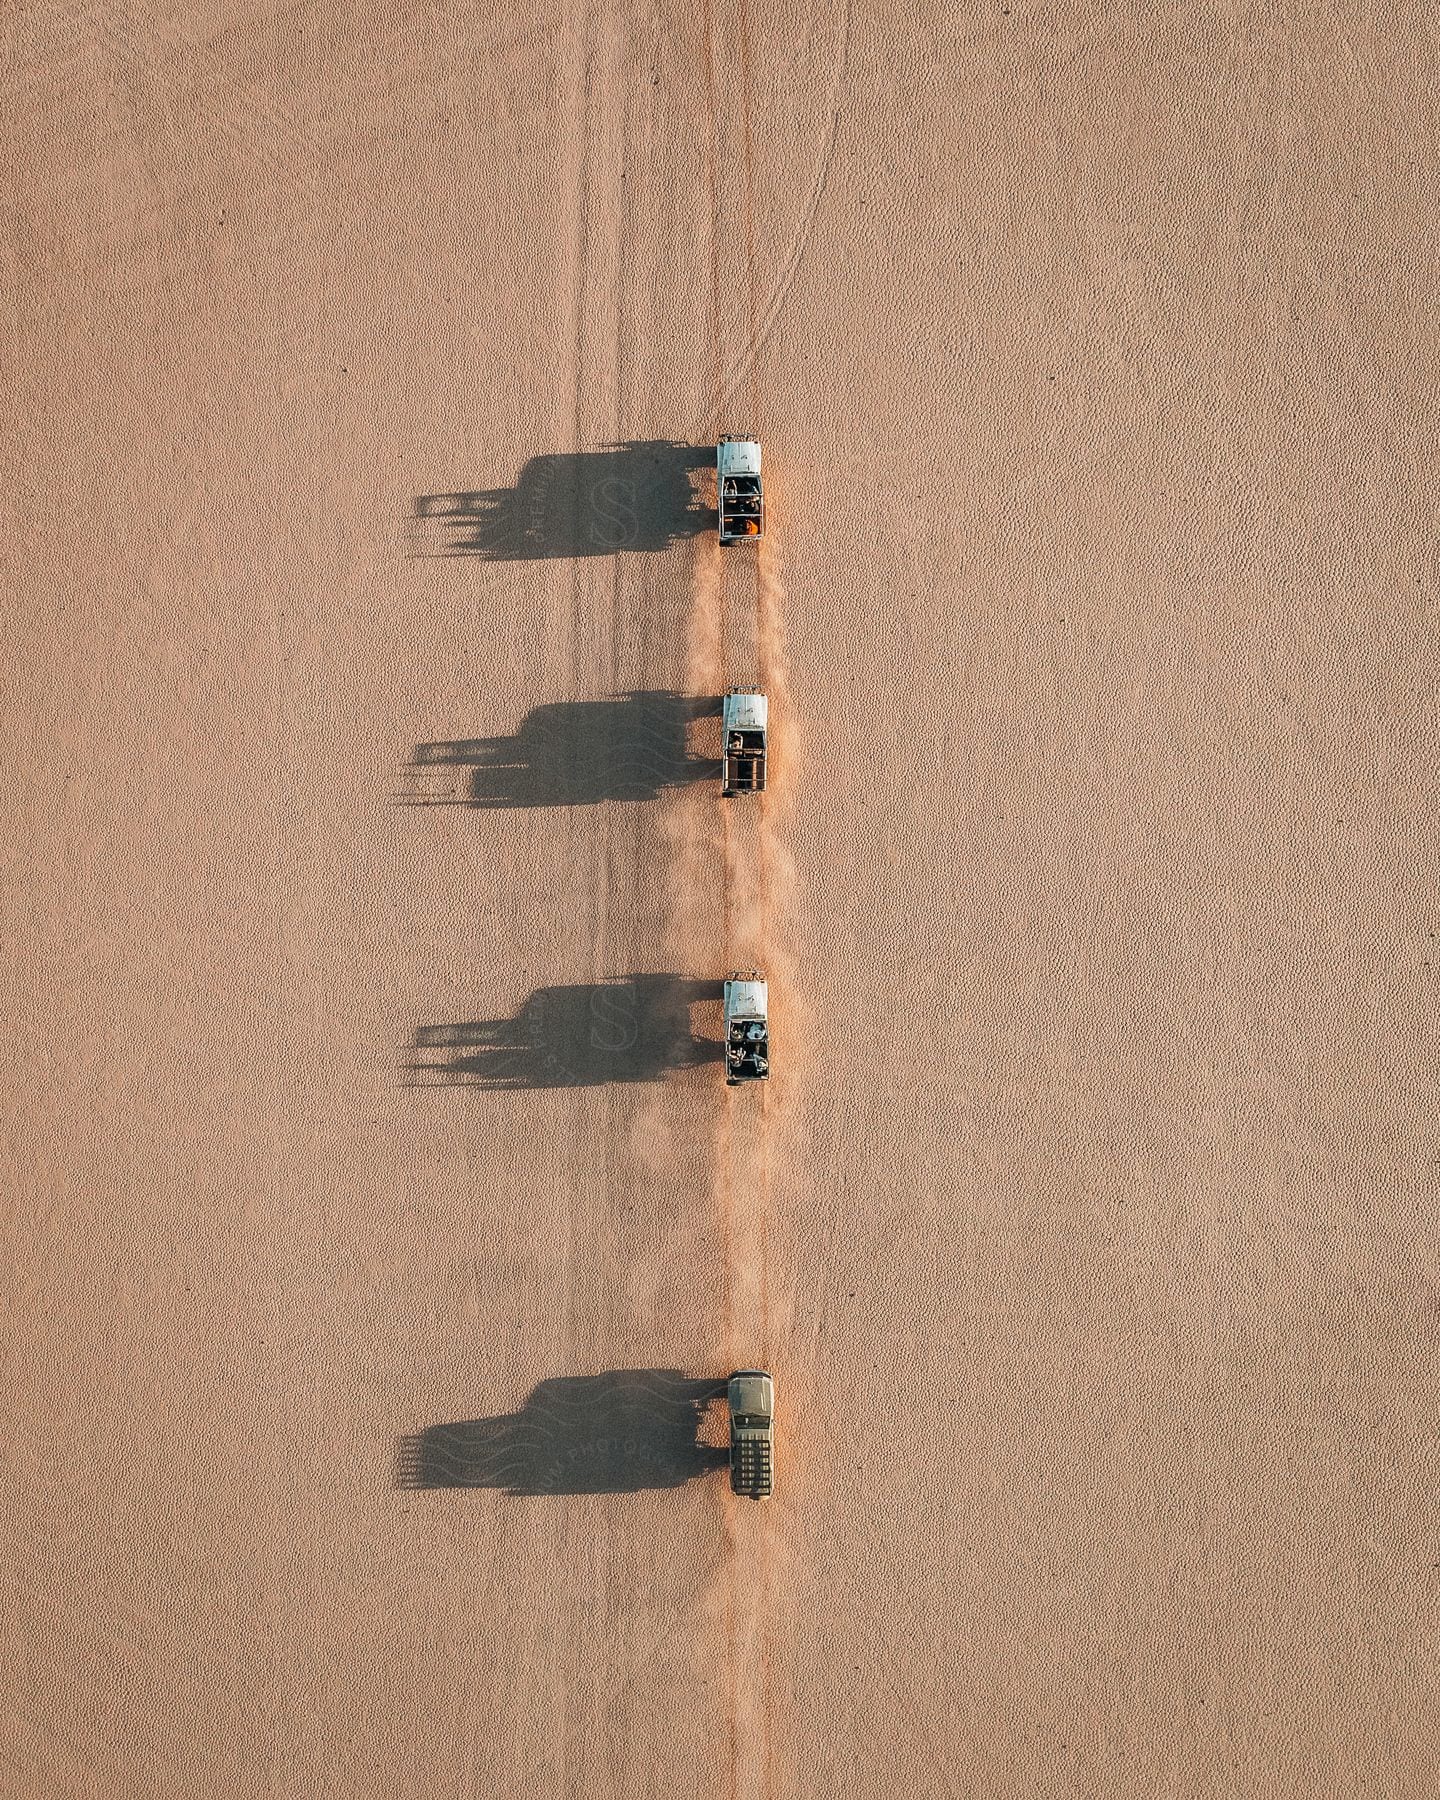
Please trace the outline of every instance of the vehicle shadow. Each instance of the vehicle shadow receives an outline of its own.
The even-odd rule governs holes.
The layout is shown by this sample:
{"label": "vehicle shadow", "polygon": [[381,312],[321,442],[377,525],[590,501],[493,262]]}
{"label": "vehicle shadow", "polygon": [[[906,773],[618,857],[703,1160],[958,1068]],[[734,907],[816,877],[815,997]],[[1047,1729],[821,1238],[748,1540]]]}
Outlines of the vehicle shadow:
{"label": "vehicle shadow", "polygon": [[551,807],[592,805],[608,801],[653,799],[666,789],[721,777],[721,759],[691,753],[691,723],[720,715],[721,701],[666,691],[636,691],[603,700],[547,703],[528,712],[513,735],[417,744],[398,799],[405,804],[456,804],[479,808]]}
{"label": "vehicle shadow", "polygon": [[720,1040],[694,1036],[690,1011],[697,1003],[720,1002],[723,984],[668,974],[642,974],[593,984],[536,989],[514,1018],[421,1026],[414,1034],[405,1073],[411,1086],[472,1086],[489,1092],[659,1082],[667,1072],[723,1061],[726,1049]]}
{"label": "vehicle shadow", "polygon": [[658,551],[715,527],[714,502],[699,491],[702,473],[714,468],[715,448],[662,440],[634,440],[587,451],[539,455],[526,462],[513,487],[421,495],[414,502],[415,554],[422,556],[476,556],[494,562]]}
{"label": "vehicle shadow", "polygon": [[727,1450],[700,1441],[702,1418],[709,1403],[725,1391],[725,1380],[692,1377],[667,1369],[631,1369],[541,1381],[517,1413],[431,1426],[398,1442],[394,1485],[405,1490],[490,1488],[518,1497],[620,1493],[676,1488],[726,1466]]}

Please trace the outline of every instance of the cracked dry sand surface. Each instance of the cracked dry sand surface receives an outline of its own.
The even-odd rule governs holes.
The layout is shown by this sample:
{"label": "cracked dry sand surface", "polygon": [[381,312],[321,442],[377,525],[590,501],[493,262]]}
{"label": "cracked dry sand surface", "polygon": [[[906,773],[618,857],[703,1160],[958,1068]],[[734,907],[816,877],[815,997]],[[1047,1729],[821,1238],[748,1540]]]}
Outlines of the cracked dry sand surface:
{"label": "cracked dry sand surface", "polygon": [[[1435,1788],[1435,813],[1431,797],[1437,592],[1433,41],[1420,9],[809,4],[499,9],[21,4],[6,17],[6,317],[5,1274],[0,1787],[14,1796],[653,1796],[655,1800],[886,1800],[893,1795],[1425,1796]],[[716,1383],[745,1362],[774,1369],[781,1408],[775,1501],[739,1507],[720,1468]],[[717,428],[764,438],[772,528],[762,555],[720,555],[708,530],[703,469]],[[783,698],[765,809],[716,799],[714,694],[760,676]],[[715,1058],[720,976],[754,956],[775,982],[776,1081],[727,1093]]]}

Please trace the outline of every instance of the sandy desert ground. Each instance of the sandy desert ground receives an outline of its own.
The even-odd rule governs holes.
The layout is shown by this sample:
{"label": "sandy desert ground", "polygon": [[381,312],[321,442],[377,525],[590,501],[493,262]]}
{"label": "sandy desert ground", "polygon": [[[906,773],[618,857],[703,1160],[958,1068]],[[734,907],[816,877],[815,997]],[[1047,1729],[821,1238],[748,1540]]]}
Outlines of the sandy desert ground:
{"label": "sandy desert ground", "polygon": [[[5,1273],[0,1790],[21,1797],[653,1796],[655,1800],[1430,1796],[1436,1768],[1435,805],[1435,35],[1422,8],[702,1],[492,7],[17,4],[4,14],[6,154]],[[742,1506],[727,1491],[716,1384],[754,1361],[774,1369],[782,1407],[776,1499]],[[761,808],[717,799],[715,695],[757,677],[778,699],[775,787]],[[725,1090],[715,1059],[718,978],[756,962],[772,976],[778,1070],[767,1092]],[[763,437],[772,525],[760,556],[716,548],[705,471],[718,429]]]}

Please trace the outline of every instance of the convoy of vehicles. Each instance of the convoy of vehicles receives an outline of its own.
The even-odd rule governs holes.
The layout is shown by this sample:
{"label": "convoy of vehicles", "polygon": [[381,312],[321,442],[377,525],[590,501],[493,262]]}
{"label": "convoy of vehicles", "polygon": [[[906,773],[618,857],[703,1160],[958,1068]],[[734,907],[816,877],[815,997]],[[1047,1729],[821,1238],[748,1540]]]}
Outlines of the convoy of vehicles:
{"label": "convoy of vehicles", "polygon": [[722,797],[763,792],[766,786],[768,722],[768,699],[762,692],[734,689],[725,694],[722,708],[723,746],[722,777]]}
{"label": "convoy of vehicles", "polygon": [[761,448],[758,441],[721,436],[717,446],[717,495],[719,538],[722,545],[760,538],[764,533],[765,518],[761,472]]}
{"label": "convoy of vehicles", "polygon": [[758,1500],[770,1497],[773,1485],[773,1440],[774,1384],[770,1374],[756,1370],[740,1370],[731,1375],[728,1385],[730,1421],[730,1444],[729,1463],[732,1489],[737,1495]]}
{"label": "convoy of vehicles", "polygon": [[[774,1381],[768,1372],[742,1368],[730,1376],[727,1389],[730,1423],[729,1466],[733,1492],[759,1501],[771,1497],[773,1486]],[[724,1053],[728,1086],[769,1080],[770,1052],[767,979],[757,971],[747,976],[734,972],[723,983]],[[722,797],[764,793],[767,784],[769,704],[764,691],[736,688],[724,694],[721,711],[723,732]],[[717,509],[719,538],[722,545],[762,538],[765,527],[760,444],[754,440],[722,436],[717,443]]]}
{"label": "convoy of vehicles", "polygon": [[[731,1486],[736,1495],[759,1500],[770,1498],[773,1486],[773,1434],[774,1388],[772,1376],[760,1370],[741,1370],[729,1377]],[[768,981],[756,971],[747,977],[733,973],[723,984],[723,1006],[727,1086],[769,1079]],[[763,692],[734,688],[726,693],[722,707],[722,797],[765,792],[768,756],[768,698]],[[765,519],[759,443],[751,440],[722,437],[717,445],[717,486],[719,541],[725,545],[763,536]]]}

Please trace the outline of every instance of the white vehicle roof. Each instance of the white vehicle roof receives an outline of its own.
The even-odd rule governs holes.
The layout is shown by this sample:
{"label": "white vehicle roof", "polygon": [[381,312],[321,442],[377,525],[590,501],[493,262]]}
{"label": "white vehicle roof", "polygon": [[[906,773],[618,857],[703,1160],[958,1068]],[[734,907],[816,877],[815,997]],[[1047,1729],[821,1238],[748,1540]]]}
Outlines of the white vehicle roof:
{"label": "white vehicle roof", "polygon": [[735,730],[766,730],[768,719],[768,701],[764,694],[756,692],[726,694],[723,705],[723,727],[726,731]]}
{"label": "white vehicle roof", "polygon": [[738,1019],[751,1019],[768,1020],[768,983],[761,977],[747,978],[733,977],[726,980],[724,987],[724,1015],[727,1022]]}
{"label": "white vehicle roof", "polygon": [[717,445],[717,465],[720,476],[747,475],[759,475],[761,471],[761,447],[758,441],[739,439],[726,439]]}

